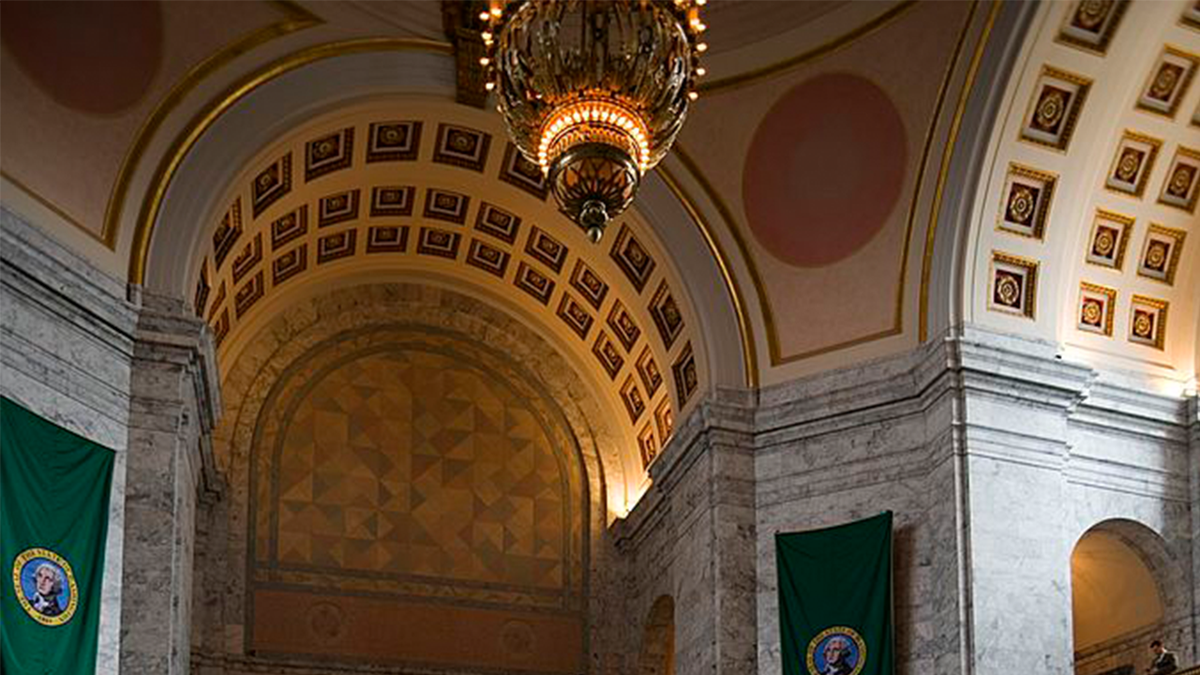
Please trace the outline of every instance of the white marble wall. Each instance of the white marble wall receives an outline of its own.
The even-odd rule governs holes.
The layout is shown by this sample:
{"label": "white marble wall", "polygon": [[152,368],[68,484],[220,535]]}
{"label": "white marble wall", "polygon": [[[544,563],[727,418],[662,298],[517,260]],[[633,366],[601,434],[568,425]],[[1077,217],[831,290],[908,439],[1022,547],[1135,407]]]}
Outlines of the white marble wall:
{"label": "white marble wall", "polygon": [[86,261],[69,251],[9,210],[0,206],[0,392],[38,414],[116,452],[105,558],[97,673],[115,673],[119,670],[126,465],[126,450],[128,445],[129,387],[137,308],[125,301],[123,284],[93,269]]}
{"label": "white marble wall", "polygon": [[[725,644],[754,639],[757,657],[726,672],[779,673],[779,631],[773,534],[849,521],[889,509],[895,512],[895,604],[898,673],[1066,675],[1076,671],[1071,629],[1070,556],[1077,538],[1091,526],[1124,518],[1148,528],[1145,547],[1162,549],[1152,572],[1172,599],[1164,632],[1186,663],[1193,657],[1195,603],[1193,557],[1194,454],[1200,449],[1196,403],[1117,386],[1089,367],[1059,360],[1054,346],[968,327],[908,354],[819,375],[742,396],[741,414],[753,417],[739,428],[738,456],[753,461],[752,516],[756,558],[751,571],[756,587],[752,630],[738,611],[725,619],[717,609],[720,597],[736,597],[741,580],[731,583],[714,572],[721,547],[715,532],[736,530],[741,516],[722,518],[712,504],[726,474],[714,470],[708,438],[723,418],[704,411],[690,417],[660,460],[653,489],[616,531],[629,571],[630,645],[636,645],[649,606],[660,593],[671,593],[676,601],[677,672],[702,673],[719,666],[714,654]],[[1097,659],[1081,653],[1080,673],[1089,672]],[[701,411],[721,408],[711,401]]]}

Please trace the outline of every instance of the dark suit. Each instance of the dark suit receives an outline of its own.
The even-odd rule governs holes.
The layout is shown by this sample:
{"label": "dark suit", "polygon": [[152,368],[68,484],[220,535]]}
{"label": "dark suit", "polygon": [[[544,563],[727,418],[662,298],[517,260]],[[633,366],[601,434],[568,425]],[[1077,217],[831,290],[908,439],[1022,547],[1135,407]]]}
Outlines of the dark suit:
{"label": "dark suit", "polygon": [[1167,675],[1175,672],[1178,668],[1176,658],[1172,652],[1164,650],[1162,654],[1158,655],[1152,664],[1149,671],[1151,675]]}

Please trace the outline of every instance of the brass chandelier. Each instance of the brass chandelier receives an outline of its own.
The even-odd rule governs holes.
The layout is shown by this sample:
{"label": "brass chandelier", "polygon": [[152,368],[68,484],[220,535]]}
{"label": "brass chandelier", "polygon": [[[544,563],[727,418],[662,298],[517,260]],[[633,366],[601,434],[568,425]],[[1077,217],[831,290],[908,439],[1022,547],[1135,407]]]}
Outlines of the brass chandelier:
{"label": "brass chandelier", "polygon": [[493,0],[479,18],[488,24],[483,36],[487,54],[481,61],[487,69],[486,89],[497,94],[498,106],[514,142],[525,157],[541,166],[561,211],[584,229],[593,242],[599,241],[608,222],[630,206],[643,175],[665,156],[683,124],[690,101],[695,100],[694,80],[705,73],[698,60],[707,47],[700,37],[706,28],[699,13],[706,0]]}

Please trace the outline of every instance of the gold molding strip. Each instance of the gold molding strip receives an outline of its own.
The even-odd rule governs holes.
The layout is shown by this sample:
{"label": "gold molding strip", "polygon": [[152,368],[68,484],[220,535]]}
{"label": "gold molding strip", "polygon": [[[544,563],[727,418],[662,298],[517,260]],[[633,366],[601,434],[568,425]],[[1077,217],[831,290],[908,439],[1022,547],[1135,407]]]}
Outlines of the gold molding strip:
{"label": "gold molding strip", "polygon": [[129,282],[140,285],[144,283],[151,238],[159,210],[168,188],[179,166],[188,152],[217,119],[238,102],[264,84],[288,72],[320,60],[357,53],[418,50],[452,55],[453,49],[449,43],[419,38],[360,38],[314,45],[285,56],[251,73],[227,88],[202,108],[174,140],[160,162],[152,178],[136,224],[129,268]]}
{"label": "gold molding strip", "polygon": [[[923,182],[930,152],[952,77],[958,64],[979,4],[975,1],[968,12],[953,52],[943,75],[930,124],[926,134],[911,201],[909,205],[904,243],[902,247],[896,303],[892,327],[845,341],[794,354],[782,355],[772,307],[761,276],[750,254],[748,245],[737,226],[731,211],[677,140],[674,150],[702,189],[707,197],[715,206],[731,232],[749,271],[758,297],[766,330],[770,363],[772,367],[783,365],[903,333],[903,310],[909,249]],[[988,36],[985,32],[976,51],[976,61]],[[961,117],[963,100],[961,98],[956,116]],[[944,175],[939,178],[939,183],[944,183]]]}
{"label": "gold molding strip", "polygon": [[115,249],[125,199],[134,173],[151,141],[166,119],[186,96],[211,74],[239,57],[276,38],[323,23],[321,19],[295,2],[276,0],[269,3],[282,11],[286,18],[257,30],[231,44],[193,66],[159,102],[137,131],[132,145],[124,157],[107,204],[102,229],[101,239],[108,248]]}
{"label": "gold molding strip", "polygon": [[919,292],[918,343],[924,343],[928,337],[929,289],[931,274],[931,266],[940,209],[946,182],[967,102],[975,81],[984,50],[988,42],[1002,4],[1001,0],[993,0],[986,24],[983,28],[970,64],[965,81],[961,90],[955,114],[947,141],[944,147],[940,170],[933,201],[930,207]]}
{"label": "gold molding strip", "polygon": [[737,318],[741,343],[746,387],[756,389],[760,383],[757,362],[757,346],[754,339],[753,328],[745,302],[744,294],[729,264],[727,255],[714,233],[711,225],[695,205],[693,200],[676,176],[664,164],[660,164],[657,173],[700,231],[720,270]]}
{"label": "gold molding strip", "polygon": [[916,5],[916,0],[904,0],[860,26],[832,40],[800,54],[776,63],[718,80],[702,83],[698,88],[699,92],[709,94],[746,86],[760,80],[830,54],[884,27],[901,16]]}

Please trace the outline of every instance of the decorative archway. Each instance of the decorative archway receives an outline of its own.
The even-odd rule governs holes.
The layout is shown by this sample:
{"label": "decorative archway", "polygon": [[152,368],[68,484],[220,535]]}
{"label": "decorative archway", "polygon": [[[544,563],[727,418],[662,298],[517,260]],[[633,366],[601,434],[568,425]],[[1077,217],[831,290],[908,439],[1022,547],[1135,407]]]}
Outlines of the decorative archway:
{"label": "decorative archway", "polygon": [[671,595],[663,595],[655,600],[646,619],[642,634],[642,643],[637,669],[638,675],[674,675],[675,637],[675,604]]}
{"label": "decorative archway", "polygon": [[1131,666],[1134,672],[1142,672],[1149,663],[1149,642],[1160,639],[1182,659],[1191,660],[1193,651],[1191,629],[1190,589],[1182,566],[1159,535],[1141,523],[1125,519],[1109,519],[1101,522],[1088,529],[1075,544],[1070,561],[1075,662],[1075,674],[1084,675]]}

